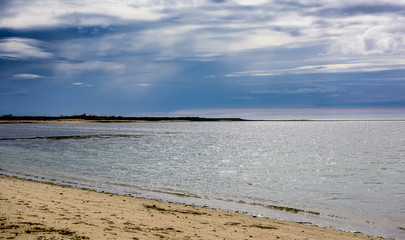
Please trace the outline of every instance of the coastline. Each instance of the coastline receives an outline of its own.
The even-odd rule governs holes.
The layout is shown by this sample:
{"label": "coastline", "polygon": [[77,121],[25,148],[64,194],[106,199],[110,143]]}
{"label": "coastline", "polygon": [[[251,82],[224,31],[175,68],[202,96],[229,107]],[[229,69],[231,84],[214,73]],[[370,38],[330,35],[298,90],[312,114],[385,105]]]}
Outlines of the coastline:
{"label": "coastline", "polygon": [[[121,123],[142,122],[153,122],[155,121],[139,120],[98,120],[78,119],[67,119],[47,120],[33,120],[29,119],[31,120],[0,120],[0,124],[43,124],[64,123]],[[160,122],[185,122],[185,120],[163,120]]]}
{"label": "coastline", "polygon": [[[0,120],[0,125],[3,124],[53,124],[57,123],[61,124],[68,123],[137,123],[160,122],[196,122],[198,121],[177,119],[165,120],[98,120],[76,119],[60,119],[56,120]],[[380,119],[382,120],[374,119],[370,120],[364,119],[333,119],[327,120],[329,119],[299,120],[290,120],[241,120],[239,121],[263,122],[405,122],[405,119]],[[226,120],[214,120],[217,122],[236,122],[238,121]],[[206,120],[206,122],[212,122],[212,120]],[[203,122],[205,120],[200,120],[197,122]]]}
{"label": "coastline", "polygon": [[0,124],[37,124],[44,123],[42,124],[59,123],[125,123],[148,122],[244,122],[248,121],[261,122],[332,122],[361,121],[368,121],[372,122],[379,121],[405,121],[405,119],[276,119],[268,120],[233,118],[221,118],[199,117],[134,117],[112,116],[104,116],[90,115],[82,114],[84,115],[62,116],[58,117],[44,116],[20,116],[6,115],[0,116]]}
{"label": "coastline", "polygon": [[106,116],[102,116],[90,115],[82,114],[84,115],[70,116],[53,117],[47,116],[18,116],[6,115],[0,116],[0,124],[11,124],[34,123],[98,123],[114,123],[137,122],[220,122],[243,121],[249,121],[244,119],[238,118],[215,118],[193,117],[138,117]]}
{"label": "coastline", "polygon": [[0,239],[43,239],[57,238],[80,239],[199,239],[385,239],[375,237],[296,223],[257,217],[241,214],[160,201],[100,192],[47,183],[0,175],[0,186],[2,190],[0,194]]}
{"label": "coastline", "polygon": [[61,123],[119,123],[124,122],[122,123],[129,122],[145,122],[147,121],[137,120],[96,120],[76,119],[60,119],[56,120],[0,120],[0,124],[42,124]]}

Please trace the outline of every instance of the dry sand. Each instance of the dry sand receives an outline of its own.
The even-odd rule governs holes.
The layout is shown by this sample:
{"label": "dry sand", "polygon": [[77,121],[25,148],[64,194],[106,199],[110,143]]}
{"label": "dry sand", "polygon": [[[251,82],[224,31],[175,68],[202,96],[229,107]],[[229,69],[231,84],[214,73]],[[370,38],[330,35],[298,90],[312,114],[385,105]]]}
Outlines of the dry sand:
{"label": "dry sand", "polygon": [[255,217],[246,215],[158,201],[98,192],[8,177],[0,175],[0,239],[111,239],[383,239],[301,224]]}

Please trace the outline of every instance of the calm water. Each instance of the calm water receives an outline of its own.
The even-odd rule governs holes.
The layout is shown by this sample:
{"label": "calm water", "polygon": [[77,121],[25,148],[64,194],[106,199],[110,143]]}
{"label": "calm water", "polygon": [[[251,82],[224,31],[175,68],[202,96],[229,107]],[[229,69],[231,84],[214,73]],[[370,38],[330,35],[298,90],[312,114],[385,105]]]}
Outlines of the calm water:
{"label": "calm water", "polygon": [[260,216],[303,222],[350,231],[359,231],[367,234],[405,239],[405,122],[349,122],[229,122],[185,123],[41,124],[0,125],[0,168],[3,173],[35,178],[41,177],[48,181],[67,182],[76,185],[150,198],[154,198],[243,212]]}

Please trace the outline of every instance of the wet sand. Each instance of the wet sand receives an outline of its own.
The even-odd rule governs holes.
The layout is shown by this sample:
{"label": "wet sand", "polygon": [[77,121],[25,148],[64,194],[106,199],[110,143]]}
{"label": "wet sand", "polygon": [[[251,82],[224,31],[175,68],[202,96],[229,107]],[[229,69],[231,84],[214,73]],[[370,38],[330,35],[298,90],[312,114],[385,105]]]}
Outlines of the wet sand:
{"label": "wet sand", "polygon": [[301,224],[255,217],[247,215],[184,205],[93,191],[3,176],[0,176],[0,239],[127,239],[285,239],[383,239],[368,236]]}

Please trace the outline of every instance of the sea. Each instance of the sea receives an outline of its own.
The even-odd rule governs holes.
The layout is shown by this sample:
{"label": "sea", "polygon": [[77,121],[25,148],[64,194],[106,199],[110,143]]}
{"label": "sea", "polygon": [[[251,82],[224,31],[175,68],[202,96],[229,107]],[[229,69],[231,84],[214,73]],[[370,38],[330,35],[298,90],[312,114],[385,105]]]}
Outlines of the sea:
{"label": "sea", "polygon": [[0,173],[7,175],[63,184],[109,192],[219,209],[262,217],[285,220],[341,230],[397,239],[405,239],[405,121],[248,121],[244,122],[148,122],[114,123],[0,124]]}

